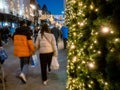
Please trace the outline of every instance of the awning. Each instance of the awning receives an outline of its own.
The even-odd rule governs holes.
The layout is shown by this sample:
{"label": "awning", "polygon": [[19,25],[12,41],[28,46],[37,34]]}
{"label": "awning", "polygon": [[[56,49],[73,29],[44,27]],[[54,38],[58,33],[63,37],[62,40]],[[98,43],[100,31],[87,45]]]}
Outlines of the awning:
{"label": "awning", "polygon": [[4,13],[0,13],[0,21],[4,21],[13,22],[18,22],[21,18],[18,17],[11,14]]}

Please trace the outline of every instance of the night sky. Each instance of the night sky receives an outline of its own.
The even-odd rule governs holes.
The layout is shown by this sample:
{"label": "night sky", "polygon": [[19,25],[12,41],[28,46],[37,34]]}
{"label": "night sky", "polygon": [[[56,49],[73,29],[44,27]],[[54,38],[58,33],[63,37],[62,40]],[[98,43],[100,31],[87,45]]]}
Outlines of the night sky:
{"label": "night sky", "polygon": [[41,7],[42,7],[45,3],[47,7],[50,12],[54,15],[61,15],[62,13],[63,10],[64,12],[64,0],[37,0]]}

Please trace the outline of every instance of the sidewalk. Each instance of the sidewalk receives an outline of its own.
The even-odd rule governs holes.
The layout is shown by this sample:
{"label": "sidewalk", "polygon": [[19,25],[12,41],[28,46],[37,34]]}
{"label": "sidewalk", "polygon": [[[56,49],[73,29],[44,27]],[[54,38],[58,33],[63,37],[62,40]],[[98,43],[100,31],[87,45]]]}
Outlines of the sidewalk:
{"label": "sidewalk", "polygon": [[59,56],[58,58],[60,66],[60,69],[56,71],[52,71],[52,72],[48,74],[48,84],[49,85],[45,86],[42,84],[41,75],[40,67],[39,66],[35,67],[30,67],[29,69],[29,73],[28,77],[27,84],[23,84],[19,79],[18,77],[17,77],[20,70],[19,63],[19,59],[13,55],[13,45],[12,41],[9,41],[8,45],[4,45],[4,49],[5,47],[9,55],[8,60],[6,60],[3,66],[4,67],[6,82],[6,90],[65,90],[66,82],[66,72],[67,58],[67,54],[66,50],[63,50],[63,45],[61,41],[58,45],[59,45]]}

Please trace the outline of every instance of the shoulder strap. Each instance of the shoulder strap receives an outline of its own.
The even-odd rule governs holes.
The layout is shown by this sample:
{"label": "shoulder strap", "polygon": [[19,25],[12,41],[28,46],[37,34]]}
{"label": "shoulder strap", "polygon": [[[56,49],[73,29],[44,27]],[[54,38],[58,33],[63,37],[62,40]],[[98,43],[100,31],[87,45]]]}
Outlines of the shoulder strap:
{"label": "shoulder strap", "polygon": [[44,36],[49,43],[51,44],[50,40],[44,35]]}

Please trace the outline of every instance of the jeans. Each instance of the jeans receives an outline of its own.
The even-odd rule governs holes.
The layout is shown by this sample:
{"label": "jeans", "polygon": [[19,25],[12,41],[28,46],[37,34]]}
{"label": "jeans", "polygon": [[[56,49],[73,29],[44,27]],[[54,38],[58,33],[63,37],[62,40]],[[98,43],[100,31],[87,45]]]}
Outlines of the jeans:
{"label": "jeans", "polygon": [[3,40],[6,44],[8,41],[8,34],[3,34]]}
{"label": "jeans", "polygon": [[29,73],[28,72],[28,70],[30,59],[30,57],[20,57],[20,64],[21,72],[25,74]]}

